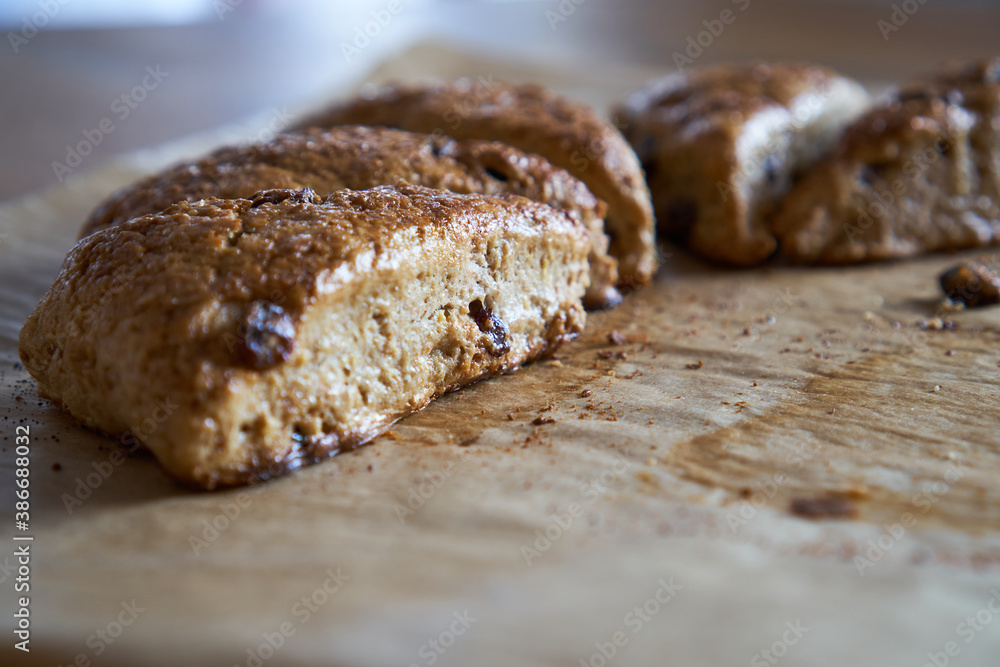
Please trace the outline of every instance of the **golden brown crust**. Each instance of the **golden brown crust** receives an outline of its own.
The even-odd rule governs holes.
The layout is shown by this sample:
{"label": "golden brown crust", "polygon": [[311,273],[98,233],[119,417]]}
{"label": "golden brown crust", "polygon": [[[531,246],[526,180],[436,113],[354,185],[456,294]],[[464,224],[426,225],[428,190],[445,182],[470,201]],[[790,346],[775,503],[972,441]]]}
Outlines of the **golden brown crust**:
{"label": "golden brown crust", "polygon": [[591,282],[586,301],[589,309],[614,307],[622,299],[615,288],[618,277],[616,260],[607,254],[608,240],[603,231],[604,204],[595,198],[579,180],[535,155],[530,155],[498,142],[461,141],[385,128],[347,126],[321,131],[281,135],[266,143],[224,148],[203,159],[177,165],[118,191],[95,209],[81,232],[82,237],[106,226],[161,211],[180,201],[196,201],[210,197],[245,198],[260,190],[275,188],[310,188],[321,196],[343,189],[360,190],[403,182],[461,193],[499,194],[508,192],[566,210],[578,218],[592,231]]}
{"label": "golden brown crust", "polygon": [[583,225],[566,213],[517,196],[460,195],[412,186],[386,187],[362,191],[342,190],[323,199],[308,191],[267,191],[254,198],[179,203],[160,214],[138,218],[87,236],[72,249],[56,282],[26,322],[20,334],[20,356],[44,396],[55,399],[80,420],[107,433],[133,432],[179,480],[205,487],[253,482],[360,444],[440,394],[547,354],[584,327],[580,300],[588,280],[589,237]]}
{"label": "golden brown crust", "polygon": [[864,108],[867,98],[861,86],[827,69],[805,64],[757,64],[713,67],[664,77],[630,96],[618,112],[625,122],[625,133],[641,159],[651,190],[661,235],[687,245],[709,259],[736,265],[755,265],[773,254],[777,244],[766,223],[778,199],[787,191],[794,176],[832,146],[841,128]]}
{"label": "golden brown crust", "polygon": [[657,266],[653,219],[648,191],[637,159],[619,132],[586,106],[572,102],[537,85],[521,85],[461,79],[450,83],[384,86],[367,95],[333,107],[298,124],[298,129],[355,124],[388,126],[440,136],[501,141],[529,153],[536,153],[582,180],[593,193],[608,204],[606,228],[611,238],[611,254],[619,260],[619,276],[624,285],[648,284]]}
{"label": "golden brown crust", "polygon": [[934,251],[963,249],[995,243],[1000,239],[1000,197],[996,196],[1000,167],[1000,118],[996,99],[1000,92],[994,66],[983,63],[966,63],[907,85],[893,97],[857,120],[844,134],[835,152],[802,180],[788,196],[774,222],[774,230],[781,240],[783,254],[797,262],[838,264],[896,259]]}

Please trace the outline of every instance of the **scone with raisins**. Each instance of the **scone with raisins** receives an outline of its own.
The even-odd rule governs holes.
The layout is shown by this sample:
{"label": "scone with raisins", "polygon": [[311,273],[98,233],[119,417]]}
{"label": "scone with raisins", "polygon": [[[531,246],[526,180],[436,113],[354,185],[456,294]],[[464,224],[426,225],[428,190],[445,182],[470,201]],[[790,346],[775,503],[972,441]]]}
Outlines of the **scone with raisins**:
{"label": "scone with raisins", "polygon": [[[205,488],[257,482],[363,444],[440,395],[550,353],[582,330],[586,319],[581,301],[589,280],[588,255],[592,248],[589,230],[567,213],[515,195],[463,195],[413,186],[385,186],[364,191],[342,190],[323,198],[307,190],[262,192],[251,199],[211,199],[176,204],[161,213],[140,217],[91,234],[74,245],[55,283],[21,329],[20,360],[38,382],[40,394],[57,402],[83,423],[112,435],[132,431],[175,479]],[[140,428],[146,418],[167,413],[154,430]]]}
{"label": "scone with raisins", "polygon": [[775,252],[778,243],[770,228],[770,218],[796,176],[826,154],[835,145],[844,127],[858,116],[868,104],[867,94],[859,84],[822,67],[803,64],[757,64],[703,68],[670,75],[629,96],[619,111],[626,136],[640,157],[653,198],[659,233],[709,259],[731,265],[750,266],[762,263]]}
{"label": "scone with raisins", "polygon": [[1000,59],[955,64],[912,82],[852,124],[842,136],[833,154],[814,168],[790,193],[774,223],[774,232],[780,239],[784,256],[801,263],[851,263],[897,259],[934,251],[955,250],[994,244],[1000,240]]}
{"label": "scone with raisins", "polygon": [[383,86],[365,95],[334,106],[298,124],[298,129],[354,124],[391,127],[460,139],[499,141],[529,153],[538,154],[580,179],[594,194],[608,205],[605,227],[610,239],[610,254],[619,261],[618,271],[621,284],[629,286],[649,283],[657,265],[654,224],[648,190],[638,161],[634,153],[616,128],[596,115],[592,109],[533,84],[515,84],[461,79],[454,82]]}
{"label": "scone with raisins", "polygon": [[538,156],[527,154],[501,143],[472,140],[461,141],[385,128],[346,126],[324,131],[280,135],[270,142],[223,148],[200,160],[183,163],[148,177],[113,194],[93,211],[81,232],[81,236],[136,217],[159,212],[180,201],[197,201],[208,197],[245,198],[261,190],[310,188],[321,196],[343,189],[360,190],[402,182],[460,193],[517,194],[567,211],[589,228],[593,247],[590,254],[591,281],[584,304],[590,309],[607,308],[619,304],[617,261],[609,256],[603,218],[606,207],[579,180]]}

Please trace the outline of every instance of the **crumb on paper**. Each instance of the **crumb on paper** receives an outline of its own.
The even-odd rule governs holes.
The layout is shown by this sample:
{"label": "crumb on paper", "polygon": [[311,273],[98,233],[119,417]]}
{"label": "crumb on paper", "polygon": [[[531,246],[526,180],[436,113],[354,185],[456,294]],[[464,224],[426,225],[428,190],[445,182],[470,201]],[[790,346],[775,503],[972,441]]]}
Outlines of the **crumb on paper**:
{"label": "crumb on paper", "polygon": [[949,313],[964,310],[966,306],[962,301],[954,301],[951,299],[946,297],[938,304],[937,308],[939,312],[944,312]]}
{"label": "crumb on paper", "polygon": [[790,510],[792,514],[808,519],[843,518],[855,518],[858,513],[857,506],[845,497],[820,497],[818,498],[794,498],[790,504]]}
{"label": "crumb on paper", "polygon": [[607,334],[607,340],[609,344],[617,346],[621,346],[625,344],[625,339],[621,333],[616,330],[614,330]]}
{"label": "crumb on paper", "polygon": [[636,473],[636,478],[640,481],[644,483],[651,484],[656,484],[657,482],[656,477],[648,471],[641,470]]}
{"label": "crumb on paper", "polygon": [[850,487],[843,492],[843,495],[848,498],[861,499],[870,498],[870,492],[867,486],[861,485],[856,485]]}
{"label": "crumb on paper", "polygon": [[532,424],[537,426],[555,423],[555,419],[551,417],[539,416],[532,421]]}
{"label": "crumb on paper", "polygon": [[698,360],[697,362],[686,364],[685,368],[691,370],[698,370],[702,368],[704,364],[703,360]]}
{"label": "crumb on paper", "polygon": [[955,328],[955,324],[953,320],[947,319],[943,319],[939,317],[933,317],[926,319],[920,319],[915,322],[915,326],[924,331],[934,331],[947,330]]}

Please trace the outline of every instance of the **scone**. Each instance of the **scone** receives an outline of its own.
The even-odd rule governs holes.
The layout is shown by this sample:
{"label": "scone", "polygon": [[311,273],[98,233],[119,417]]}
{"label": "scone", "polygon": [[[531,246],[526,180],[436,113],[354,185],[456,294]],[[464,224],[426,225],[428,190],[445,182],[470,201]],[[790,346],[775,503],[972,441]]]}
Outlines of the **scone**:
{"label": "scone", "polygon": [[629,96],[619,111],[625,125],[624,133],[640,157],[652,195],[660,235],[691,248],[706,258],[730,265],[751,266],[765,261],[776,250],[776,240],[769,228],[769,218],[795,176],[830,150],[846,125],[861,113],[869,101],[862,86],[825,68],[802,64],[752,64],[714,67],[670,75]]}
{"label": "scone", "polygon": [[1000,237],[1000,199],[996,198],[1000,158],[997,68],[995,60],[992,66],[970,63],[959,81],[933,77],[904,87],[895,97],[861,117],[844,134],[833,155],[815,167],[789,195],[774,223],[785,255],[794,261],[806,263],[845,263],[879,261],[907,257],[931,251],[963,249],[996,243]]}
{"label": "scone", "polygon": [[[582,330],[586,317],[580,301],[587,285],[590,237],[585,227],[566,213],[515,195],[463,195],[413,186],[386,186],[364,191],[342,190],[322,199],[309,191],[265,191],[250,199],[215,199],[180,203],[159,214],[138,218],[87,236],[73,247],[56,281],[24,325],[20,335],[20,360],[38,381],[40,394],[62,404],[75,418],[106,433],[135,433],[174,478],[203,488],[256,482],[361,445],[440,395],[549,353]],[[155,428],[142,427],[156,415]]]}
{"label": "scone", "polygon": [[595,198],[580,181],[536,155],[529,155],[498,142],[461,141],[385,128],[339,127],[326,132],[278,135],[273,141],[246,146],[224,148],[203,159],[177,165],[120,190],[96,208],[85,224],[80,236],[136,217],[159,212],[175,203],[212,197],[245,198],[260,190],[310,188],[321,196],[342,189],[364,189],[403,182],[461,193],[501,194],[508,191],[565,210],[582,222],[591,231],[591,284],[584,303],[590,310],[616,306],[622,299],[615,286],[618,278],[616,260],[608,255],[608,240],[603,229],[604,204]]}
{"label": "scone", "polygon": [[460,139],[496,140],[526,152],[539,154],[583,181],[594,194],[608,205],[606,229],[611,239],[610,253],[619,260],[618,271],[622,285],[648,284],[657,266],[654,227],[649,195],[638,160],[619,132],[587,107],[557,95],[537,85],[517,85],[461,79],[452,83],[384,86],[372,93],[333,107],[298,124],[299,129],[354,124],[386,126]]}
{"label": "scone", "polygon": [[904,90],[928,86],[936,93],[961,106],[974,116],[974,122],[970,134],[970,149],[977,169],[980,194],[991,197],[996,202],[1000,202],[1000,56],[988,59],[957,61],[947,64],[939,70],[926,75]]}

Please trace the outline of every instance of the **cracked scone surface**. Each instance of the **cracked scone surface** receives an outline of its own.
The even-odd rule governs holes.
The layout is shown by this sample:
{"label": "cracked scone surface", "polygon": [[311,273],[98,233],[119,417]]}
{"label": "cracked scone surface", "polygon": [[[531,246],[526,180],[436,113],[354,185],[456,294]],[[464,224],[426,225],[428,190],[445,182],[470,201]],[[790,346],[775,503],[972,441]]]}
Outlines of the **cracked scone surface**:
{"label": "cracked scone surface", "polygon": [[471,140],[463,141],[379,127],[346,126],[329,130],[279,135],[269,142],[220,149],[204,159],[176,165],[116,192],[94,210],[82,229],[81,236],[142,215],[157,213],[180,201],[197,201],[208,197],[245,198],[260,190],[310,188],[321,196],[343,189],[360,190],[402,182],[460,193],[500,194],[505,192],[520,195],[567,211],[580,219],[592,234],[591,283],[586,296],[586,307],[597,310],[619,304],[617,261],[608,255],[608,239],[604,231],[605,206],[579,180],[543,159],[498,142]]}
{"label": "cracked scone surface", "polygon": [[866,108],[868,97],[861,85],[822,67],[798,63],[757,64],[709,67],[669,75],[630,95],[618,111],[624,122],[624,133],[640,157],[652,195],[660,234],[715,261],[731,265],[750,266],[761,263],[774,253],[777,243],[768,226],[778,201],[789,189],[794,177],[833,148],[843,128]]}
{"label": "cracked scone surface", "polygon": [[[132,431],[175,479],[204,488],[256,482],[363,444],[437,396],[551,352],[582,329],[586,318],[580,302],[588,281],[589,235],[579,222],[563,212],[517,196],[460,195],[413,186],[383,187],[365,191],[342,190],[323,199],[308,191],[274,190],[249,199],[216,199],[180,203],[159,214],[135,219],[83,238],[72,249],[57,280],[22,327],[19,349],[23,364],[38,381],[40,394],[56,401],[82,422],[110,434]],[[156,414],[156,428],[140,427]]]}
{"label": "cracked scone surface", "polygon": [[587,106],[573,102],[534,84],[517,84],[461,79],[454,82],[383,86],[365,95],[330,108],[298,124],[299,129],[355,124],[392,127],[460,139],[497,140],[529,153],[538,154],[582,180],[593,193],[609,205],[605,225],[611,239],[610,253],[618,259],[620,282],[625,285],[648,284],[657,266],[654,223],[648,190],[637,157],[619,132]]}
{"label": "cracked scone surface", "polygon": [[861,117],[845,131],[834,153],[808,173],[788,196],[773,226],[786,256],[796,262],[837,264],[891,260],[937,251],[962,249],[994,244],[1000,240],[1000,112],[1000,64],[997,60],[957,63],[905,86],[893,97]]}

